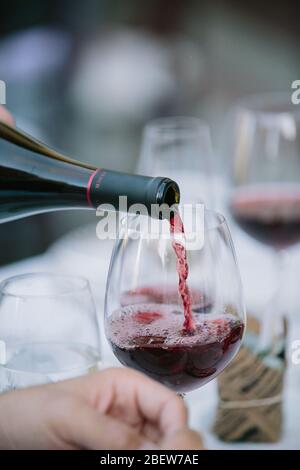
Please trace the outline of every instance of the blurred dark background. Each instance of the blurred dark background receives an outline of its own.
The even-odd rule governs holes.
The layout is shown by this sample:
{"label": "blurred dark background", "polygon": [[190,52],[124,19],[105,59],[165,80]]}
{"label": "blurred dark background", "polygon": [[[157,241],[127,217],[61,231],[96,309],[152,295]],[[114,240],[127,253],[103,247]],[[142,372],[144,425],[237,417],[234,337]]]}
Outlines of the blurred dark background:
{"label": "blurred dark background", "polygon": [[[7,106],[14,115],[18,126],[67,153],[100,166],[127,171],[135,171],[140,148],[141,130],[150,118],[178,114],[199,116],[208,121],[211,126],[218,170],[221,174],[226,166],[222,152],[222,131],[227,112],[235,100],[242,95],[260,91],[289,90],[293,81],[300,78],[300,26],[300,1],[210,0],[152,0],[142,2],[137,0],[86,0],[82,2],[67,0],[3,0],[1,4],[0,27],[0,79],[5,81],[7,86]],[[72,212],[42,215],[0,226],[0,265],[42,252],[57,238],[73,227],[95,220],[93,213]]]}

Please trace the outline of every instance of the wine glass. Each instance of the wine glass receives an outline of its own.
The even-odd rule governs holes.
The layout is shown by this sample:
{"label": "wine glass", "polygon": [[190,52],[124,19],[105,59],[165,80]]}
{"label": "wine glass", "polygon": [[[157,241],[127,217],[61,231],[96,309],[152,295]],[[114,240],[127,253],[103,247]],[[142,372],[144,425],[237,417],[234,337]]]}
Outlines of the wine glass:
{"label": "wine glass", "polygon": [[233,163],[232,168],[232,186],[230,194],[229,205],[231,213],[238,226],[257,241],[268,247],[273,251],[278,281],[274,294],[265,310],[264,320],[260,340],[263,349],[278,336],[283,328],[278,324],[282,323],[281,300],[281,294],[284,283],[283,277],[285,260],[285,250],[300,241],[300,108],[292,104],[290,95],[282,93],[270,93],[246,98],[238,103],[233,112],[231,139],[229,148]]}
{"label": "wine glass", "polygon": [[180,187],[182,203],[195,203],[204,202],[208,208],[214,206],[212,186],[212,175],[213,155],[209,128],[206,123],[197,118],[191,117],[168,117],[154,120],[147,124],[144,129],[141,154],[138,166],[138,173],[154,176],[167,175],[178,183]]}
{"label": "wine glass", "polygon": [[[204,246],[188,249],[184,239],[179,243],[185,244],[189,267],[188,284],[192,315],[195,326],[194,332],[188,332],[183,329],[184,317],[182,300],[178,290],[178,264],[174,249],[174,235],[161,229],[160,225],[169,221],[157,221],[158,230],[154,233],[148,217],[142,216],[125,217],[122,221],[117,240],[113,252],[107,281],[105,307],[105,333],[115,355],[122,364],[141,371],[179,393],[184,393],[200,387],[218,375],[234,357],[240,346],[244,330],[245,316],[241,283],[230,232],[223,216],[211,211],[204,211]],[[191,239],[192,233],[186,233],[185,237]]]}
{"label": "wine glass", "polygon": [[57,275],[46,273],[31,273],[12,277],[3,281],[0,285],[0,392],[61,380],[85,374],[98,368],[100,364],[100,345],[99,330],[95,308],[88,281],[83,278],[72,276]]}

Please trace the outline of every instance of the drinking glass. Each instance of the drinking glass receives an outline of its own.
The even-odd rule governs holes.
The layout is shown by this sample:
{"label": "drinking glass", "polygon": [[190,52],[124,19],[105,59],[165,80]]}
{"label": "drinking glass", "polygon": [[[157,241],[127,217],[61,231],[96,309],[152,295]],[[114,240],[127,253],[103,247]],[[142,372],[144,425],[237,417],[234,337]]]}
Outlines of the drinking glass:
{"label": "drinking glass", "polygon": [[284,285],[283,277],[285,260],[285,250],[300,241],[300,108],[292,104],[290,95],[282,93],[270,93],[250,97],[240,101],[235,108],[233,112],[231,139],[229,144],[229,148],[232,159],[232,186],[230,195],[229,206],[234,219],[241,229],[273,251],[275,264],[278,280],[274,294],[265,309],[265,319],[263,329],[260,340],[263,349],[277,337],[282,329],[279,325],[282,321],[280,311],[283,307],[280,296]]}
{"label": "drinking glass", "polygon": [[145,126],[142,145],[141,155],[138,167],[138,173],[156,176],[166,175],[176,181],[180,185],[182,203],[195,203],[204,202],[208,208],[214,206],[212,185],[213,187],[212,175],[213,155],[209,128],[207,124],[197,118],[189,117],[168,117],[154,120]]}
{"label": "drinking glass", "polygon": [[[184,316],[182,302],[178,289],[177,262],[173,247],[174,235],[161,229],[161,225],[169,221],[156,221],[158,229],[154,234],[148,217],[142,216],[125,217],[122,221],[117,240],[113,252],[107,281],[105,307],[105,333],[115,355],[122,364],[141,371],[179,393],[187,392],[198,388],[217,376],[234,357],[240,346],[244,329],[245,316],[241,283],[229,229],[223,216],[212,211],[204,211],[204,245],[187,248],[186,238],[180,240],[187,250],[187,259],[189,266],[188,284],[193,318],[196,326],[194,333],[185,331],[183,327]],[[192,239],[193,233],[185,233],[185,237]]]}
{"label": "drinking glass", "polygon": [[15,276],[3,281],[0,285],[0,392],[64,379],[84,374],[96,369],[100,364],[100,347],[99,330],[95,308],[88,281],[83,278],[72,276],[55,275],[47,273],[34,273]]}

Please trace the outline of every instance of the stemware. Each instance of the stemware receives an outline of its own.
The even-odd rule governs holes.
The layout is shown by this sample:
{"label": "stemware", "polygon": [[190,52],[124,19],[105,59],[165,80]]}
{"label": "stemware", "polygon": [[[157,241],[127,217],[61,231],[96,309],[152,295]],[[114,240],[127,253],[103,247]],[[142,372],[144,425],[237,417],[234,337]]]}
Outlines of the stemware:
{"label": "stemware", "polygon": [[204,202],[207,207],[214,207],[212,172],[213,156],[209,127],[206,123],[197,118],[191,117],[168,117],[154,120],[148,123],[145,127],[143,134],[142,148],[138,168],[139,173],[154,176],[167,175],[178,183],[180,187],[182,203],[195,203]]}
{"label": "stemware", "polygon": [[263,327],[260,338],[261,348],[266,348],[277,338],[283,336],[282,320],[283,308],[281,295],[284,285],[285,250],[300,241],[300,108],[292,104],[290,96],[284,93],[268,93],[243,99],[236,106],[233,113],[231,138],[229,148],[233,163],[232,168],[232,184],[229,201],[229,207],[232,215],[239,227],[256,240],[272,250],[274,257],[275,272],[277,273],[277,283],[274,294],[265,308]]}
{"label": "stemware", "polygon": [[83,278],[72,276],[57,275],[46,273],[34,273],[15,276],[3,281],[0,285],[0,392],[60,380],[85,374],[98,368],[100,364],[100,346],[99,331],[95,308],[88,281]]}
{"label": "stemware", "polygon": [[242,228],[254,238],[278,251],[288,247],[300,240],[300,109],[291,103],[286,95],[275,93],[255,96],[240,102],[234,112],[234,117],[232,139],[230,146],[230,152],[233,158],[232,179],[232,191],[230,203],[230,208],[235,219]]}
{"label": "stemware", "polygon": [[[156,221],[158,229],[155,234],[147,216],[126,217],[122,221],[117,240],[113,252],[107,282],[105,306],[105,333],[115,355],[123,365],[138,369],[181,394],[198,388],[218,375],[234,357],[240,346],[245,324],[245,316],[241,283],[229,229],[223,216],[211,211],[204,212],[204,245],[186,247],[189,270],[188,283],[193,315],[196,329],[192,335],[183,330],[183,312],[182,301],[178,291],[178,280],[176,268],[176,257],[173,249],[174,235],[161,229],[160,225],[169,221]],[[192,239],[193,233],[186,233],[185,237]]]}

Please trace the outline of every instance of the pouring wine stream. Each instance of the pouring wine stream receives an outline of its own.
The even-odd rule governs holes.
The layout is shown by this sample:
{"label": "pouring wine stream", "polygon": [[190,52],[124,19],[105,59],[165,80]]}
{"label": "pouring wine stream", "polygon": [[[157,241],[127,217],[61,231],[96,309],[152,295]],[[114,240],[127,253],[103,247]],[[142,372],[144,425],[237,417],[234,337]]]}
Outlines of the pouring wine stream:
{"label": "pouring wine stream", "polygon": [[[177,263],[176,267],[178,275],[179,281],[179,285],[178,289],[183,303],[184,312],[184,316],[183,331],[188,334],[193,334],[196,329],[191,306],[191,298],[189,288],[187,284],[187,280],[189,271],[189,266],[188,266],[186,249],[183,243],[178,242],[174,239],[172,246],[175,253],[177,259]],[[170,228],[171,234],[184,234],[184,225],[179,212],[175,212],[170,219]]]}

